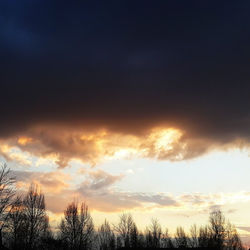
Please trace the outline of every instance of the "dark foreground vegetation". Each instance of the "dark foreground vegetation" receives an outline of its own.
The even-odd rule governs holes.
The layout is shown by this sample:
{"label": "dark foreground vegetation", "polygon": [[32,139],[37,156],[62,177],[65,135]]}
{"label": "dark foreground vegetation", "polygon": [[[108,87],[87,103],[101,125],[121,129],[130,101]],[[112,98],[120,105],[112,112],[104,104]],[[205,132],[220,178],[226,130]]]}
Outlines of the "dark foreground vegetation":
{"label": "dark foreground vegetation", "polygon": [[0,175],[0,249],[27,250],[43,249],[46,250],[77,250],[98,249],[102,250],[129,249],[172,249],[176,248],[185,249],[189,248],[204,249],[243,249],[240,239],[235,228],[231,223],[226,221],[221,211],[217,210],[210,213],[208,225],[198,228],[194,223],[187,234],[181,226],[177,228],[175,234],[170,236],[167,229],[163,231],[157,219],[152,219],[151,223],[143,232],[139,231],[131,215],[129,214],[121,214],[119,221],[116,225],[112,225],[106,220],[99,228],[95,228],[86,203],[78,204],[73,202],[68,205],[64,212],[64,216],[56,232],[52,231],[49,224],[49,218],[46,213],[44,196],[35,185],[31,185],[27,193],[22,196],[16,196],[15,179],[11,177],[10,171],[5,165],[1,168]]}

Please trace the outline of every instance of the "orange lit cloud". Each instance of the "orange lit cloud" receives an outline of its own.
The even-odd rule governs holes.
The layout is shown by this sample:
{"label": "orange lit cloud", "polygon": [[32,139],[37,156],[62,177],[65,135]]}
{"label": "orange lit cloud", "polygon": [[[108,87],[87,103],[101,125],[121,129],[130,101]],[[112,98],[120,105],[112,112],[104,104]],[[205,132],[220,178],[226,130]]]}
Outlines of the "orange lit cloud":
{"label": "orange lit cloud", "polygon": [[32,138],[26,137],[19,137],[18,140],[18,144],[23,145],[24,146],[32,141]]}
{"label": "orange lit cloud", "polygon": [[6,160],[10,161],[14,161],[18,163],[18,164],[30,166],[32,163],[31,158],[31,154],[28,152],[24,152],[18,148],[12,145],[12,146],[2,141],[0,141],[0,153]]}
{"label": "orange lit cloud", "polygon": [[19,188],[24,191],[28,189],[29,185],[33,182],[39,184],[42,190],[46,195],[46,201],[48,210],[57,214],[62,213],[69,202],[73,200],[86,201],[89,206],[92,210],[103,212],[119,212],[133,210],[140,210],[144,211],[158,208],[172,210],[181,213],[193,211],[208,212],[214,207],[221,207],[232,204],[246,203],[250,201],[250,192],[222,193],[213,193],[209,194],[197,193],[193,193],[177,195],[166,193],[133,192],[118,190],[115,186],[125,175],[112,175],[102,170],[89,170],[82,170],[80,174],[84,180],[80,183],[74,186],[71,182],[73,177],[59,171],[48,173],[27,172],[19,171],[13,172],[17,177],[17,184]]}
{"label": "orange lit cloud", "polygon": [[68,175],[59,171],[46,173],[36,172],[18,171],[14,171],[14,173],[17,177],[17,186],[22,189],[27,189],[30,184],[30,183],[34,183],[38,184],[41,188],[43,192],[48,193],[55,193],[53,194],[59,193],[63,190],[66,190],[70,186],[68,182],[71,180],[71,177]]}
{"label": "orange lit cloud", "polygon": [[2,141],[6,148],[2,148],[1,152],[4,157],[14,160],[18,158],[12,154],[8,148],[16,147],[22,151],[43,159],[50,158],[61,167],[67,166],[69,161],[73,159],[78,159],[85,163],[93,165],[105,160],[136,157],[153,158],[161,160],[179,161],[180,160],[193,158],[205,153],[215,145],[209,141],[191,137],[184,131],[176,128],[168,127],[156,127],[146,130],[139,134],[128,134],[120,133],[104,129],[100,129],[94,130],[66,128],[58,126],[54,127],[40,126],[29,130],[26,135],[18,138],[9,138]]}

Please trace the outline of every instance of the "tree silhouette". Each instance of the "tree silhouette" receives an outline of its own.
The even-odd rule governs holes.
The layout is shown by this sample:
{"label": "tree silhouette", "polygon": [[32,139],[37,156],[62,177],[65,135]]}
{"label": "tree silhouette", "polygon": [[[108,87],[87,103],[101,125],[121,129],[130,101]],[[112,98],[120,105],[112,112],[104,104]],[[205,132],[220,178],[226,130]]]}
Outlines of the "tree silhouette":
{"label": "tree silhouette", "polygon": [[162,244],[161,244],[163,248],[174,248],[174,245],[172,240],[169,234],[168,228],[167,227],[164,234],[162,234]]}
{"label": "tree silhouette", "polygon": [[111,229],[109,222],[106,219],[103,224],[99,227],[98,231],[99,249],[102,250],[110,250],[115,249],[115,236],[112,230]]}
{"label": "tree silhouette", "polygon": [[27,222],[26,217],[24,213],[24,209],[23,202],[21,198],[22,197],[16,197],[16,198],[11,207],[11,208],[8,221],[8,227],[10,232],[11,244],[13,249],[23,249],[25,246],[25,240],[27,236]]}
{"label": "tree silhouette", "polygon": [[130,247],[133,248],[137,248],[139,245],[139,238],[138,231],[137,227],[135,223],[133,223],[130,233]]}
{"label": "tree silhouette", "polygon": [[125,247],[129,248],[130,246],[130,237],[131,233],[134,223],[133,219],[131,215],[132,214],[122,214],[120,217],[119,223],[116,225],[114,225],[114,229],[118,234],[120,237],[121,243],[123,247]]}
{"label": "tree silhouette", "polygon": [[190,248],[195,248],[199,247],[199,237],[198,230],[196,224],[195,224],[191,226],[190,230],[190,234],[189,245],[192,247]]}
{"label": "tree silhouette", "polygon": [[24,198],[23,203],[23,209],[26,226],[27,234],[27,240],[26,244],[28,249],[35,249],[39,243],[39,242],[48,229],[48,217],[46,216],[45,203],[45,199],[44,195],[39,189],[37,185],[31,184],[31,185],[27,194]]}
{"label": "tree silhouette", "polygon": [[198,236],[199,247],[204,248],[209,247],[210,245],[211,240],[211,236],[210,231],[208,226],[201,226],[199,230],[199,238]]}
{"label": "tree silhouette", "polygon": [[10,207],[12,203],[13,198],[16,192],[15,185],[15,178],[11,175],[11,171],[10,170],[5,163],[1,166],[0,173],[0,248],[3,248],[3,241],[2,232],[4,228],[6,225],[9,215]]}
{"label": "tree silhouette", "polygon": [[149,227],[149,232],[152,238],[151,246],[150,247],[154,248],[158,248],[160,247],[162,231],[161,226],[158,221],[158,220],[153,218],[151,221],[151,223]]}
{"label": "tree silhouette", "polygon": [[212,241],[211,242],[213,247],[214,247],[217,249],[222,249],[223,247],[226,235],[225,221],[225,217],[224,216],[220,210],[215,210],[210,213],[209,221],[210,225],[209,228],[211,233],[211,237]]}
{"label": "tree silhouette", "polygon": [[175,237],[175,243],[177,248],[187,248],[188,246],[188,238],[183,228],[181,227],[177,227]]}
{"label": "tree silhouette", "polygon": [[242,244],[236,229],[234,225],[232,225],[229,221],[226,226],[225,247],[226,249],[231,250],[239,249],[239,250],[243,249]]}
{"label": "tree silhouette", "polygon": [[91,246],[94,228],[92,218],[88,210],[88,206],[84,203],[81,204],[79,209],[78,203],[72,202],[68,206],[64,212],[64,219],[62,219],[60,227],[60,236],[64,243],[70,249],[89,249]]}

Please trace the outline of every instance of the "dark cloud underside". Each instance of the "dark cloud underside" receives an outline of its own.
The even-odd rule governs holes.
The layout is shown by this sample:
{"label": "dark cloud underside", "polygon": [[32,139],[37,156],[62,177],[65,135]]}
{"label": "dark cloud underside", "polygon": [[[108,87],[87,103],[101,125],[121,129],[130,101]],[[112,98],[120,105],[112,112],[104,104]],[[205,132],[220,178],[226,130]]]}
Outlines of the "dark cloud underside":
{"label": "dark cloud underside", "polygon": [[207,137],[219,140],[230,140],[236,137],[249,137],[250,133],[249,111],[250,101],[249,69],[250,47],[250,30],[249,1],[161,1],[72,1],[9,1],[5,0],[0,2],[0,94],[0,137],[16,134],[35,124],[47,123],[74,126],[97,126],[136,133],[145,128],[163,123],[182,128],[199,137]]}

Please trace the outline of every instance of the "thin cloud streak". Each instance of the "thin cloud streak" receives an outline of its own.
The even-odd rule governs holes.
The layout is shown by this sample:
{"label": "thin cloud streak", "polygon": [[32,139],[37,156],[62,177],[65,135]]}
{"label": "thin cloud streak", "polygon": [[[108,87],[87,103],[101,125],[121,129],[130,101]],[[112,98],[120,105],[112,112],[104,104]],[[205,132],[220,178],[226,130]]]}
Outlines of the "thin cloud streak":
{"label": "thin cloud streak", "polygon": [[222,207],[227,205],[248,202],[250,201],[250,193],[245,191],[232,193],[212,193],[210,194],[196,193],[177,195],[177,196],[169,193],[133,192],[119,190],[114,186],[125,177],[122,175],[112,175],[101,170],[83,170],[81,173],[84,180],[80,184],[74,185],[71,183],[72,177],[59,171],[48,173],[44,173],[21,171],[14,172],[17,176],[17,184],[24,192],[32,181],[40,185],[42,190],[46,192],[47,205],[49,210],[54,213],[62,213],[64,208],[68,201],[73,199],[84,200],[88,203],[92,210],[96,211],[112,213],[134,210],[149,211],[158,208],[165,208],[171,211],[171,210],[183,212],[193,210],[203,212],[208,212],[214,207]]}

